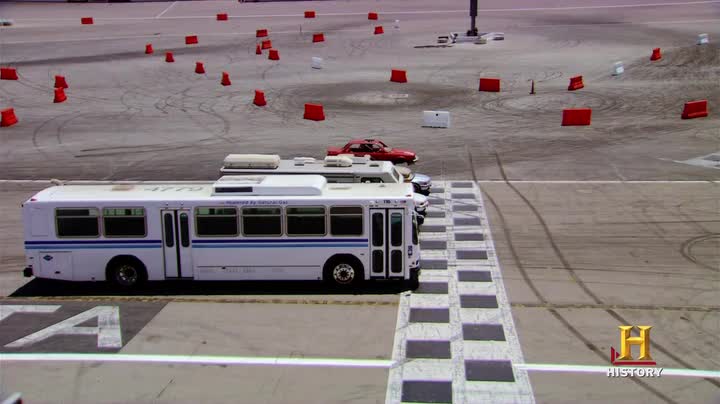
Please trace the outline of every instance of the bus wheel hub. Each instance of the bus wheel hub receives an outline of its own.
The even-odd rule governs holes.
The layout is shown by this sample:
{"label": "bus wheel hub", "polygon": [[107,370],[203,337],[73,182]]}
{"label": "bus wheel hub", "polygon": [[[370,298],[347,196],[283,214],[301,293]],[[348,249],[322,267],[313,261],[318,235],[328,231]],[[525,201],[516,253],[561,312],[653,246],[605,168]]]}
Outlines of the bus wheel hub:
{"label": "bus wheel hub", "polygon": [[124,265],[118,269],[117,276],[118,281],[126,285],[134,284],[137,280],[137,271],[132,266]]}
{"label": "bus wheel hub", "polygon": [[333,276],[336,281],[343,284],[350,283],[354,278],[354,271],[353,267],[347,264],[340,264],[335,267],[333,271]]}

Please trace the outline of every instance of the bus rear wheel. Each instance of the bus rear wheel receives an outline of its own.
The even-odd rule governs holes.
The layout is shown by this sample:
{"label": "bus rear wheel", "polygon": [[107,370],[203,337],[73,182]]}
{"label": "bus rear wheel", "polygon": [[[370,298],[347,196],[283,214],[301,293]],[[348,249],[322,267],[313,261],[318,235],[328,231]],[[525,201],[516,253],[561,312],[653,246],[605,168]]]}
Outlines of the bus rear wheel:
{"label": "bus rear wheel", "polygon": [[327,262],[324,269],[324,280],[329,283],[336,286],[346,288],[356,286],[361,283],[364,277],[361,264],[356,259],[346,258],[335,258],[337,259],[332,259]]}
{"label": "bus rear wheel", "polygon": [[117,259],[109,264],[107,272],[107,280],[115,286],[126,290],[135,289],[145,282],[147,275],[144,266],[136,259]]}

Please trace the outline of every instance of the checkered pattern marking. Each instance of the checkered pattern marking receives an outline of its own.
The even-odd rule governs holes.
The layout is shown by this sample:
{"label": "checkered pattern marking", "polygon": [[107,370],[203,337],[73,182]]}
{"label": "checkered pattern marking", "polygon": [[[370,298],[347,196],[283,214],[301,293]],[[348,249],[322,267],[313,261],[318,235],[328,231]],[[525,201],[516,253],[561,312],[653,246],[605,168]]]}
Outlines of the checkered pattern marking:
{"label": "checkered pattern marking", "polygon": [[524,362],[503,282],[479,188],[471,181],[441,181],[434,184],[427,215],[420,236],[421,244],[422,270],[419,289],[401,295],[393,353],[394,364],[390,372],[386,400],[388,404],[417,402],[434,403],[535,403],[527,372],[512,366]]}

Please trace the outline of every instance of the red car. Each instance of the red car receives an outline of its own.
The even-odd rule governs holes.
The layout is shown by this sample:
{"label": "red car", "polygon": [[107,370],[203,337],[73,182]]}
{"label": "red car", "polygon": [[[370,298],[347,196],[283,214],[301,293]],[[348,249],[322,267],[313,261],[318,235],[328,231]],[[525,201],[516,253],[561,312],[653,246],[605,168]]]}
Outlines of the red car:
{"label": "red car", "polygon": [[410,150],[388,147],[385,143],[378,139],[357,139],[349,141],[344,147],[328,147],[327,152],[327,156],[333,156],[341,154],[352,154],[359,157],[369,155],[372,160],[379,160],[390,161],[395,164],[406,163],[411,164],[417,161],[416,153]]}

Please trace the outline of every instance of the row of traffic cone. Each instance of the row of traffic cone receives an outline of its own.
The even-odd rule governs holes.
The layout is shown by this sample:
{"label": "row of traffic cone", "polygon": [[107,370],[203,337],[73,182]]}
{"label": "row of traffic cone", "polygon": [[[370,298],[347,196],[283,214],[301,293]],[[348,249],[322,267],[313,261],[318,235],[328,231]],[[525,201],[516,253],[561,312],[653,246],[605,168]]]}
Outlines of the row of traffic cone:
{"label": "row of traffic cone", "polygon": [[[64,90],[69,87],[64,76],[57,75],[55,76],[54,91],[54,103],[61,103],[67,100],[67,97]],[[7,108],[0,111],[0,127],[8,127],[17,124],[19,121],[15,112],[14,108]],[[12,69],[16,78],[13,79],[17,81],[17,73],[15,69]]]}

